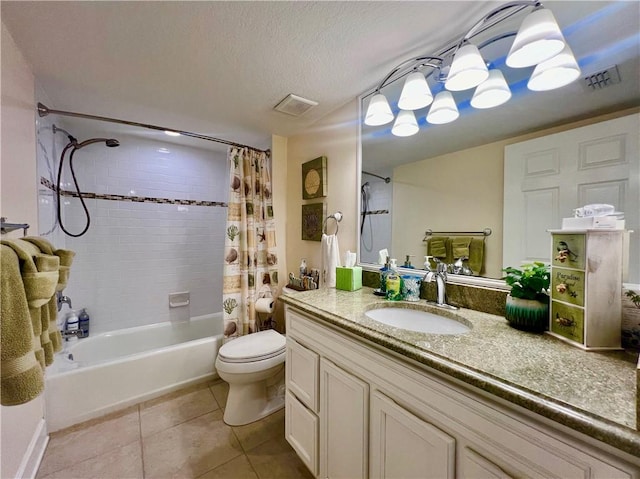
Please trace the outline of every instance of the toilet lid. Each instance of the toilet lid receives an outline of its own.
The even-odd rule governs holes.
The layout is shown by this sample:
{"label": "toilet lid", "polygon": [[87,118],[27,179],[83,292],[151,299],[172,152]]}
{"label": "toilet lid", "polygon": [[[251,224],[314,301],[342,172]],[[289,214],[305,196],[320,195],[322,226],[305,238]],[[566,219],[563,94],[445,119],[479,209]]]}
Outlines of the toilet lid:
{"label": "toilet lid", "polygon": [[247,362],[258,361],[271,358],[284,352],[286,345],[286,337],[273,330],[266,330],[237,338],[223,345],[218,352],[219,358],[227,362]]}

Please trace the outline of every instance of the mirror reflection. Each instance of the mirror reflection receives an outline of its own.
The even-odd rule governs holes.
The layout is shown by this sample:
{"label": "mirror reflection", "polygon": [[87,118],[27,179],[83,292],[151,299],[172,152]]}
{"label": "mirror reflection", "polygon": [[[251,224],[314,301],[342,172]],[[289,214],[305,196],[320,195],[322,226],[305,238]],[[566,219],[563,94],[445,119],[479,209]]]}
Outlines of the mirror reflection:
{"label": "mirror reflection", "polygon": [[[640,101],[639,66],[639,5],[635,2],[544,2],[553,13],[580,66],[582,77],[555,91],[531,92],[526,85],[534,67],[513,69],[504,64],[512,39],[507,38],[482,49],[482,56],[488,63],[499,64],[512,92],[510,100],[494,109],[478,109],[471,106],[473,90],[451,92],[460,114],[458,120],[445,124],[431,124],[426,119],[430,107],[414,110],[419,130],[414,136],[398,137],[392,133],[393,122],[379,126],[362,125],[361,139],[362,163],[361,187],[360,258],[362,263],[377,264],[383,248],[402,266],[407,259],[413,267],[423,269],[424,256],[435,256],[452,263],[451,271],[458,257],[473,256],[472,267],[464,260],[465,273],[490,278],[502,278],[502,267],[534,259],[550,261],[550,240],[547,230],[561,228],[563,218],[573,216],[574,209],[589,203],[609,203],[624,215],[626,229],[637,231],[630,236],[628,283],[640,283],[640,262],[639,249],[640,209],[637,124]],[[593,178],[586,180],[556,164],[565,154],[544,155],[547,150],[561,151],[571,143],[581,156],[576,161],[592,174]],[[533,176],[562,179],[562,186],[551,184],[533,187],[531,178],[515,180],[513,162],[523,162]],[[403,78],[381,89],[395,115],[404,82]],[[444,89],[437,70],[430,73],[427,68],[424,75],[434,96]],[[614,172],[600,173],[600,163],[619,163]],[[362,95],[363,118],[374,91]],[[597,138],[624,138],[624,142],[601,141]],[[594,87],[593,80],[602,77],[609,79]],[[573,132],[580,132],[588,138],[574,137]],[[517,30],[519,22],[514,21],[513,29]]]}

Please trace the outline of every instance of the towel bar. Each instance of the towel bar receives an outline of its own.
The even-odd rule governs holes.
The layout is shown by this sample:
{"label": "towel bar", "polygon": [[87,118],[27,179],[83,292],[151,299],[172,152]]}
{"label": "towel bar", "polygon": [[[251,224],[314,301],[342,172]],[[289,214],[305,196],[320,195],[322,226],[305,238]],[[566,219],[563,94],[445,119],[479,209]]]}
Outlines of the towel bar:
{"label": "towel bar", "polygon": [[27,231],[30,225],[25,223],[10,223],[6,222],[6,218],[1,216],[0,221],[0,233],[5,234],[11,232],[18,229],[23,229],[23,236],[27,236]]}
{"label": "towel bar", "polygon": [[422,241],[424,242],[428,240],[430,236],[434,234],[451,235],[458,235],[477,236],[481,236],[485,237],[492,234],[492,230],[490,228],[486,228],[481,231],[461,231],[457,232],[439,231],[435,232],[430,229],[425,230],[425,235]]}

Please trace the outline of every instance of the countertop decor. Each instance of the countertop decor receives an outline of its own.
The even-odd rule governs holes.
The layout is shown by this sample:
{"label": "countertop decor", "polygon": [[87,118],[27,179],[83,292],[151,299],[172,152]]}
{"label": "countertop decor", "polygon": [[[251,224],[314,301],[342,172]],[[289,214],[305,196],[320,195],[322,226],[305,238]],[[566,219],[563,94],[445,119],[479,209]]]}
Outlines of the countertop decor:
{"label": "countertop decor", "polygon": [[[329,288],[281,296],[284,303],[315,316],[320,321],[368,341],[531,411],[636,456],[640,450],[640,433],[637,428],[636,417],[638,394],[636,388],[638,353],[626,352],[589,352],[577,349],[550,336],[528,333],[511,328],[503,317],[466,309],[450,312],[428,305],[424,300],[418,303],[400,302],[389,303],[373,295],[373,289],[366,287],[353,293]],[[388,306],[421,309],[454,318],[461,317],[473,327],[468,333],[451,336],[414,332],[385,325],[367,317],[364,313],[369,310]]]}

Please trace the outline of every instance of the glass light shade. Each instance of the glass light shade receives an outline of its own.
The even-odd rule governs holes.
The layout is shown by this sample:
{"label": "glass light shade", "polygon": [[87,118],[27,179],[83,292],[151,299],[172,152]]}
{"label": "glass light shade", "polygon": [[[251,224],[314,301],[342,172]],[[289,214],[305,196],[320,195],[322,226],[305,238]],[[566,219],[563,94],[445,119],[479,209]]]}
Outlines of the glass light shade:
{"label": "glass light shade", "polygon": [[365,118],[365,124],[371,126],[377,126],[386,124],[392,121],[394,117],[386,97],[382,94],[378,93],[371,98]]}
{"label": "glass light shade", "polygon": [[398,104],[398,107],[403,110],[416,110],[428,106],[433,100],[433,96],[424,75],[420,72],[416,71],[407,76],[402,90]]}
{"label": "glass light shade", "polygon": [[497,69],[490,70],[488,79],[478,86],[470,102],[473,107],[479,109],[486,109],[498,106],[508,101],[512,95],[508,85],[501,71]]}
{"label": "glass light shade", "polygon": [[411,136],[417,133],[419,129],[414,113],[410,110],[400,110],[400,111],[392,128],[392,134],[396,136],[403,137]]}
{"label": "glass light shade", "polygon": [[461,91],[476,87],[488,77],[488,69],[477,47],[473,44],[467,43],[457,50],[454,56],[445,85],[446,88],[451,91]]}
{"label": "glass light shade", "polygon": [[535,91],[546,91],[562,87],[576,80],[580,76],[581,71],[573,54],[569,46],[565,46],[565,48],[557,55],[552,58],[537,65],[530,78],[527,85],[530,90]]}
{"label": "glass light shade", "polygon": [[510,67],[515,68],[529,67],[551,58],[560,52],[564,47],[566,43],[563,35],[551,11],[543,8],[540,8],[530,13],[523,21],[519,29],[506,60],[506,64]]}
{"label": "glass light shade", "polygon": [[442,91],[436,95],[426,118],[429,123],[434,124],[443,124],[451,122],[455,120],[459,117],[459,112],[452,95],[449,91]]}

